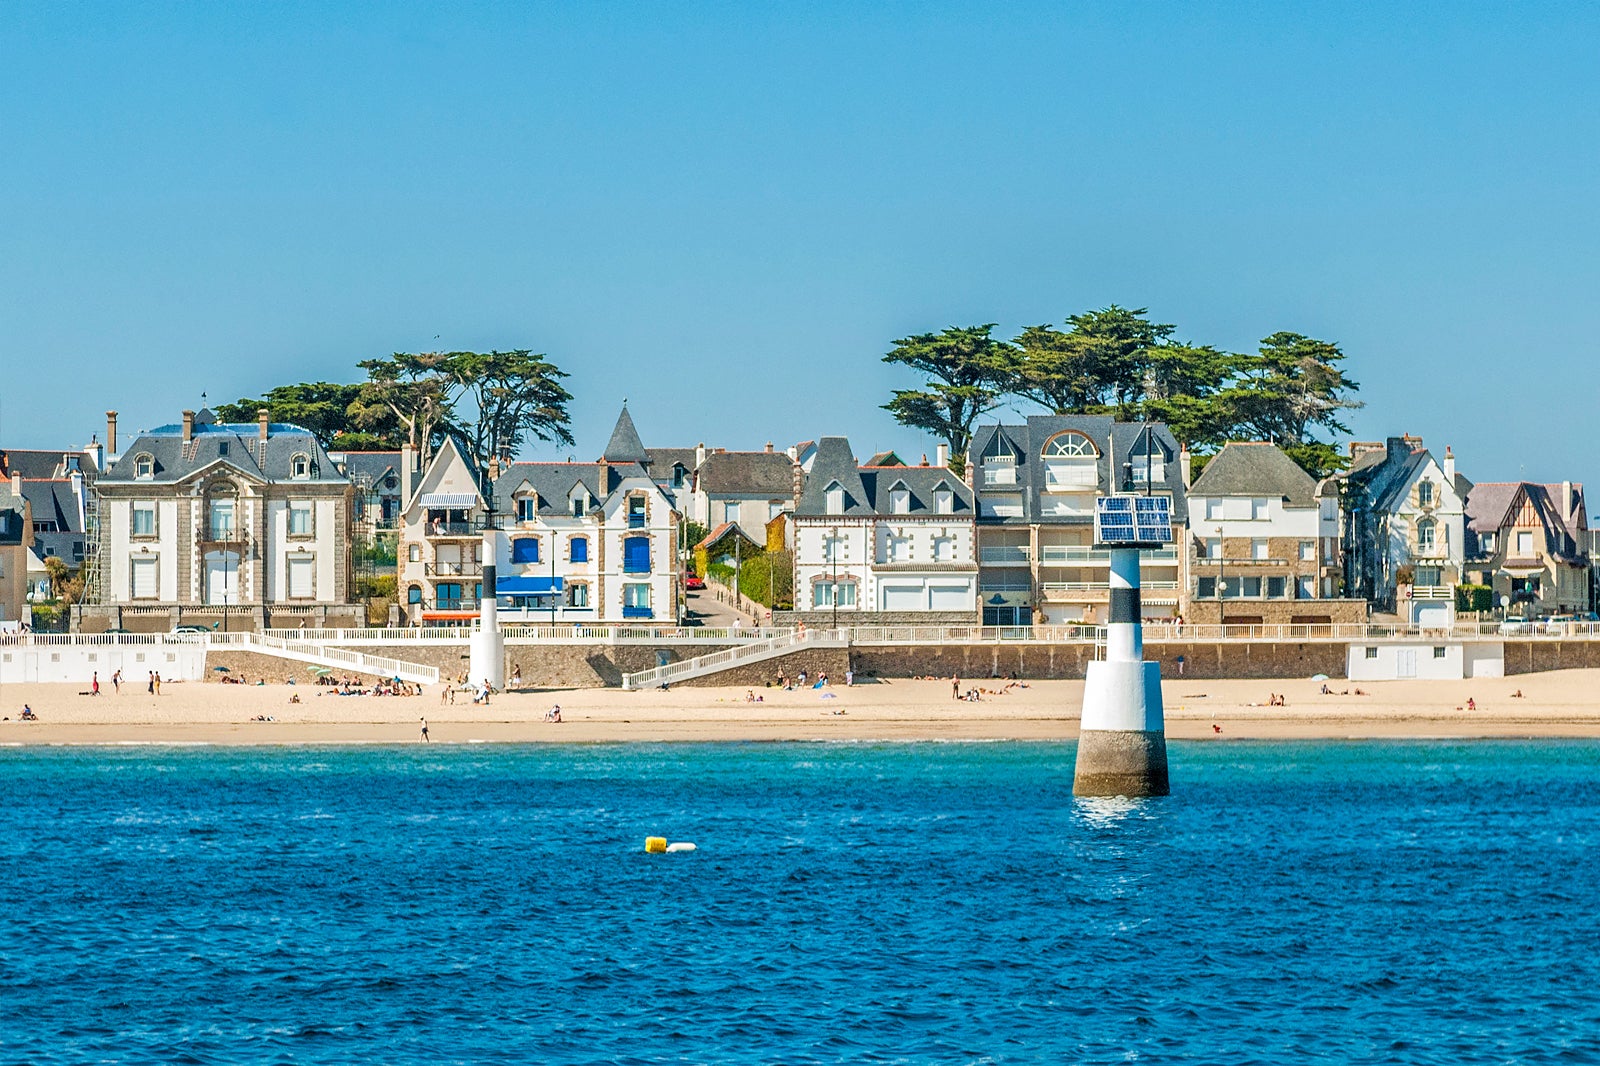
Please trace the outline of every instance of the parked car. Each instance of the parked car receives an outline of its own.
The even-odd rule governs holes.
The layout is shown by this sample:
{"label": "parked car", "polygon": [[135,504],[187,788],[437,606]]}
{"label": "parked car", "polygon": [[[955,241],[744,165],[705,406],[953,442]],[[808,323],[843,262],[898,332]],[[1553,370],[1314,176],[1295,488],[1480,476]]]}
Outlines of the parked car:
{"label": "parked car", "polygon": [[1498,628],[1499,635],[1518,635],[1527,634],[1535,631],[1535,623],[1521,619],[1508,619],[1501,622]]}
{"label": "parked car", "polygon": [[686,590],[702,590],[706,587],[704,579],[693,572],[686,572],[684,580],[684,586]]}
{"label": "parked car", "polygon": [[207,626],[193,625],[180,625],[171,632],[178,634],[204,634],[212,632],[212,628]]}

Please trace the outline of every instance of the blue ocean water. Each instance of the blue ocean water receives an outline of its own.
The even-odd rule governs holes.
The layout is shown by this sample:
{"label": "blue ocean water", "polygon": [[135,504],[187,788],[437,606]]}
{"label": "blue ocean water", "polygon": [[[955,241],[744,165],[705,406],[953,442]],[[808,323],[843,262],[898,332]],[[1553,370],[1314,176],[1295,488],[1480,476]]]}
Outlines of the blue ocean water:
{"label": "blue ocean water", "polygon": [[[247,749],[75,748],[0,751],[5,907],[0,926],[0,1062],[1041,1063],[1084,1062],[1590,1062],[1600,1058],[1596,742],[1247,743],[1173,744],[1174,797],[1155,801],[1074,801],[1071,744],[808,744]],[[650,857],[641,848],[650,833],[699,844],[695,854]]]}

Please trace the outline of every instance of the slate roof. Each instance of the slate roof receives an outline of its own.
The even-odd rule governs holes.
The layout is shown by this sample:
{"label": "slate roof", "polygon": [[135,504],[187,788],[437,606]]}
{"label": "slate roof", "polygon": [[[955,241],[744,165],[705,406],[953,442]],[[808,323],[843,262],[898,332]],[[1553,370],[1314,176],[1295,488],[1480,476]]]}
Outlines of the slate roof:
{"label": "slate roof", "polygon": [[844,516],[888,516],[892,514],[890,492],[902,483],[910,494],[910,517],[930,517],[936,515],[935,492],[942,484],[952,491],[953,514],[945,517],[970,519],[974,514],[972,493],[961,479],[950,470],[938,467],[858,467],[846,437],[824,437],[819,441],[815,462],[805,480],[797,515],[803,517],[835,517],[827,513],[827,489],[836,482],[844,489],[845,497]]}
{"label": "slate roof", "polygon": [[602,457],[606,462],[617,463],[635,462],[647,465],[652,457],[644,447],[626,405],[624,405]]}
{"label": "slate roof", "polygon": [[1530,504],[1547,532],[1556,534],[1565,541],[1553,554],[1573,562],[1586,552],[1586,510],[1581,483],[1571,483],[1570,488],[1575,498],[1570,522],[1563,517],[1562,484],[1518,483],[1491,483],[1485,482],[1474,486],[1466,501],[1467,530],[1478,535],[1496,532],[1513,522],[1524,498]]}
{"label": "slate roof", "polygon": [[1431,461],[1429,452],[1414,438],[1388,438],[1385,448],[1366,451],[1356,458],[1343,476],[1363,492],[1374,509],[1381,511],[1394,511],[1398,508],[1416,471]]}
{"label": "slate roof", "polygon": [[53,555],[67,561],[81,561],[84,554],[85,533],[72,483],[64,479],[23,479],[22,494],[29,501],[33,525],[54,522],[57,528],[54,532],[34,532],[35,552],[42,557]]}
{"label": "slate roof", "polygon": [[48,479],[67,476],[69,459],[76,459],[82,472],[88,477],[92,477],[98,473],[94,457],[79,450],[58,451],[31,449],[0,449],[0,469],[8,478],[12,473],[19,474],[25,479]]}
{"label": "slate roof", "polygon": [[173,483],[220,461],[250,476],[274,482],[291,480],[291,461],[298,453],[310,457],[313,473],[309,483],[343,484],[347,483],[314,435],[302,427],[285,423],[270,423],[264,456],[260,447],[258,423],[212,423],[195,425],[191,445],[186,448],[182,439],[182,425],[172,424],[141,433],[100,478],[100,484],[135,483],[136,461],[141,454],[150,454],[154,461],[154,478],[143,483]]}
{"label": "slate roof", "polygon": [[525,484],[538,494],[538,513],[544,515],[570,515],[570,492],[580,482],[596,505],[605,500],[627,477],[650,478],[639,463],[607,464],[604,485],[601,478],[602,465],[597,463],[516,462],[510,465],[494,483],[494,509],[501,514],[514,513],[516,496]]}
{"label": "slate roof", "polygon": [[1101,493],[1112,488],[1110,465],[1113,455],[1119,468],[1152,447],[1162,456],[1164,478],[1150,487],[1171,496],[1173,522],[1182,523],[1188,520],[1186,492],[1178,462],[1180,446],[1164,423],[1118,423],[1110,416],[1088,415],[1030,415],[1023,424],[990,425],[977,428],[968,451],[980,464],[984,456],[1007,453],[1017,456],[1017,489],[1024,497],[1023,515],[1012,517],[979,516],[980,523],[1002,525],[1092,525],[1092,515],[1070,516],[1049,515],[1042,512],[1046,473],[1041,453],[1047,441],[1058,434],[1071,430],[1088,436],[1098,450],[1097,473]]}
{"label": "slate roof", "polygon": [[0,546],[16,546],[23,542],[25,531],[23,520],[25,507],[25,500],[23,496],[12,493],[9,481],[0,481],[0,515],[4,515],[6,519],[0,532]]}
{"label": "slate roof", "polygon": [[687,473],[692,474],[696,468],[696,448],[650,448],[648,454],[649,469],[655,478],[665,480],[670,479],[672,469],[674,465],[681,465]]}
{"label": "slate roof", "polygon": [[698,472],[697,489],[709,495],[760,495],[769,498],[790,498],[793,493],[793,463],[787,454],[779,452],[720,452],[708,453]]}
{"label": "slate roof", "polygon": [[[341,460],[346,476],[353,481],[362,476],[381,495],[398,494],[400,490],[401,451],[352,451],[340,453],[345,458]],[[392,490],[384,487],[384,480],[391,472],[396,479],[396,485]]]}
{"label": "slate roof", "polygon": [[1265,442],[1228,442],[1207,464],[1204,471],[1189,489],[1189,497],[1247,496],[1284,498],[1290,507],[1305,508],[1317,506],[1317,482],[1274,444]]}

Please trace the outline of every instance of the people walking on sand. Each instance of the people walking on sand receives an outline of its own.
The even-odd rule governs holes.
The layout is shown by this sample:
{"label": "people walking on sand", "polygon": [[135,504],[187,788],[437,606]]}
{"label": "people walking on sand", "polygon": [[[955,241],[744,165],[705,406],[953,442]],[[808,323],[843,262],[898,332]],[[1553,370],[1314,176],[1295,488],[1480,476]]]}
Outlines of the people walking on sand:
{"label": "people walking on sand", "polygon": [[156,691],[155,686],[155,675],[153,671],[148,672],[147,689],[148,694],[154,695]]}
{"label": "people walking on sand", "polygon": [[513,688],[520,688],[522,684],[522,677],[520,665],[515,665],[513,671],[511,681]]}
{"label": "people walking on sand", "polygon": [[845,675],[846,687],[853,687],[854,681],[854,675],[853,668],[847,668]]}
{"label": "people walking on sand", "polygon": [[159,672],[154,672],[154,694],[159,697],[161,693],[162,680]]}
{"label": "people walking on sand", "polygon": [[420,742],[431,742],[429,734],[429,729],[425,717],[420,719],[421,723]]}
{"label": "people walking on sand", "polygon": [[120,669],[113,672],[111,680],[114,687],[114,693],[120,695],[120,685],[122,676]]}
{"label": "people walking on sand", "polygon": [[452,687],[447,681],[441,690],[440,701],[441,705],[444,705],[450,698]]}
{"label": "people walking on sand", "polygon": [[952,676],[952,699],[960,700],[962,697],[959,673]]}
{"label": "people walking on sand", "polygon": [[91,687],[91,695],[96,696],[100,695],[100,684],[98,680],[98,672],[94,671],[92,674]]}

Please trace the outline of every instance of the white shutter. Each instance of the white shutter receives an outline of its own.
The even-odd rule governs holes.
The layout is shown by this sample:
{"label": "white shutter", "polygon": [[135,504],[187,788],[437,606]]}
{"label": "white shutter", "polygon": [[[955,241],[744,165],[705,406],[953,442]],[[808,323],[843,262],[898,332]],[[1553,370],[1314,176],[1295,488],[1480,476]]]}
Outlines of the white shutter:
{"label": "white shutter", "polygon": [[926,609],[926,599],[922,586],[887,586],[882,589],[883,609],[887,611],[914,611]]}
{"label": "white shutter", "polygon": [[155,599],[158,595],[157,570],[157,558],[136,558],[131,561],[131,575],[132,597],[138,599]]}
{"label": "white shutter", "polygon": [[931,609],[937,611],[975,611],[976,605],[970,586],[936,586],[931,587]]}
{"label": "white shutter", "polygon": [[306,556],[295,556],[288,559],[288,579],[289,587],[288,594],[290,598],[308,599],[314,597],[314,557]]}

